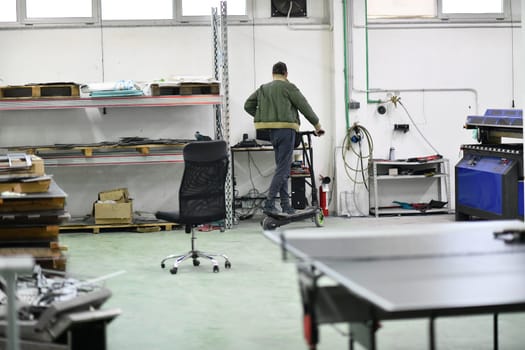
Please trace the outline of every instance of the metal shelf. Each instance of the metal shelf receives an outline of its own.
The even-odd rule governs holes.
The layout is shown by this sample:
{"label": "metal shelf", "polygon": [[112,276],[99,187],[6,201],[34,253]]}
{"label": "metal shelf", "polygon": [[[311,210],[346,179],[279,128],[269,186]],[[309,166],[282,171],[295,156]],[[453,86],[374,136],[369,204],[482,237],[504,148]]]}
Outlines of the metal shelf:
{"label": "metal shelf", "polygon": [[53,156],[49,157],[43,156],[45,167],[67,167],[90,166],[101,166],[124,165],[134,165],[176,163],[184,163],[181,151],[175,151],[173,152],[153,153],[145,155],[141,155],[137,153],[126,153],[114,154],[110,153],[104,155],[100,154],[89,157],[84,157],[80,155],[73,155]]}
{"label": "metal shelf", "polygon": [[448,174],[435,174],[430,176],[422,175],[377,175],[377,180],[401,180],[420,179],[426,179],[424,178],[430,179],[444,177],[448,177]]}
{"label": "metal shelf", "polygon": [[411,161],[397,160],[375,160],[374,158],[373,163],[379,165],[401,166],[413,166],[431,164],[438,164],[443,162],[443,159],[438,159],[426,161],[418,162],[419,161],[415,161],[409,162]]}
{"label": "metal shelf", "polygon": [[30,110],[53,109],[90,108],[119,107],[163,107],[184,106],[207,105],[219,105],[222,101],[222,95],[186,95],[182,96],[150,96],[128,97],[100,98],[76,98],[32,99],[4,99],[0,100],[0,111],[5,110]]}
{"label": "metal shelf", "polygon": [[28,153],[37,155],[44,159],[46,167],[69,166],[88,166],[138,164],[183,163],[182,150],[187,143],[192,140],[174,140],[170,143],[152,143],[156,140],[151,140],[151,143],[121,144],[88,144],[53,146],[37,146],[7,147],[8,152]]}
{"label": "metal shelf", "polygon": [[[440,159],[424,162],[409,162],[401,161],[371,160],[369,168],[371,171],[369,175],[371,189],[370,194],[370,206],[369,210],[370,214],[379,217],[379,215],[401,215],[443,213],[448,213],[450,209],[449,163],[447,159]],[[416,185],[432,186],[434,195],[438,201],[444,201],[448,203],[442,208],[429,208],[425,210],[409,209],[398,207],[393,208],[380,206],[380,202],[389,205],[385,193],[397,188],[397,192],[404,196],[399,200],[411,202],[420,202],[424,194],[416,191],[420,188]],[[390,168],[396,168],[401,171],[421,171],[430,166],[433,168],[434,175],[386,175]],[[404,182],[409,186],[417,189],[411,193],[399,190]]]}
{"label": "metal shelf", "polygon": [[373,215],[412,215],[430,214],[439,213],[449,213],[449,207],[438,209],[428,209],[423,211],[414,209],[407,209],[381,208],[376,211],[374,207],[370,207],[370,214]]}

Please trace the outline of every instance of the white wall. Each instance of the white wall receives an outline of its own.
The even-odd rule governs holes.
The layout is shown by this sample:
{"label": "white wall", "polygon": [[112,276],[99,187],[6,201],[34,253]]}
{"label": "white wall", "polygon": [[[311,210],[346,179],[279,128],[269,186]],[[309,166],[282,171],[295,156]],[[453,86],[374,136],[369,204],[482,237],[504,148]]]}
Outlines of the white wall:
{"label": "white wall", "polygon": [[[0,45],[3,53],[0,57],[0,77],[5,85],[64,81],[82,83],[131,79],[138,81],[149,81],[179,75],[212,76],[212,29],[208,26],[177,26],[173,27],[84,28],[21,29],[0,30]],[[330,129],[331,106],[330,99],[332,87],[330,33],[325,25],[313,30],[294,30],[281,23],[277,25],[243,26],[229,26],[229,64],[230,82],[231,144],[241,141],[243,132],[255,137],[252,118],[243,110],[244,101],[255,87],[271,79],[271,66],[280,59],[288,64],[291,80],[299,86],[323,121],[324,126]],[[212,106],[199,107],[155,108],[107,108],[106,114],[97,109],[30,111],[1,111],[0,146],[85,143],[117,140],[127,136],[192,139],[196,130],[207,135],[214,135]],[[181,165],[116,165],[97,167],[47,167],[47,172],[54,175],[57,182],[68,194],[68,209],[74,217],[91,213],[91,206],[99,191],[117,187],[128,187],[133,198],[135,210],[152,212],[176,207]],[[328,160],[321,155],[327,152],[329,137],[316,144],[316,165],[321,169],[328,169]],[[243,176],[248,166],[239,159],[238,170],[240,188],[251,181]],[[270,153],[259,161],[271,173],[272,158]]]}
{"label": "white wall", "polygon": [[[522,30],[514,29],[514,46],[509,26],[472,27],[444,26],[427,27],[406,25],[399,28],[370,27],[369,32],[369,88],[399,91],[402,101],[425,136],[440,153],[449,159],[452,167],[460,157],[459,145],[473,142],[470,132],[462,128],[467,114],[484,113],[486,108],[510,108],[512,96],[512,79],[511,58],[513,45],[515,72],[522,68],[520,49],[523,44]],[[251,119],[243,110],[244,99],[259,85],[271,79],[271,67],[278,59],[288,63],[290,80],[298,85],[322,120],[328,135],[314,141],[316,173],[334,177],[331,206],[332,213],[358,215],[368,212],[368,193],[362,188],[353,186],[342,167],[341,147],[346,133],[344,94],[342,2],[332,0],[329,7],[316,2],[311,8],[321,17],[333,12],[332,26],[314,24],[301,31],[288,27],[285,22],[269,25],[269,1],[256,1],[256,25],[229,25],[229,52],[231,135],[232,145],[242,139],[242,134],[255,135]],[[211,27],[206,26],[162,27],[19,29],[0,30],[0,78],[7,84],[70,81],[81,83],[130,79],[146,81],[178,75],[212,75]],[[122,136],[138,136],[154,138],[192,138],[195,130],[213,135],[212,107],[182,107],[178,108],[113,108],[103,114],[98,110],[66,110],[23,112],[0,112],[0,146],[38,144],[113,141]],[[135,198],[135,210],[152,211],[176,206],[177,183],[181,167],[176,165],[63,168],[49,168],[68,195],[68,209],[75,216],[88,214],[98,191],[126,185]],[[374,157],[385,158],[392,145],[398,158],[434,154],[412,125],[408,134],[393,133],[393,123],[411,123],[403,109],[389,105],[386,116],[378,116],[375,104],[367,104],[365,74],[366,70],[363,8],[364,0],[348,0],[349,9],[354,21],[348,41],[350,48],[351,98],[360,102],[362,108],[350,111],[350,124],[357,121],[371,131],[374,142]],[[271,157],[258,155],[254,158],[264,175],[260,178],[252,166],[251,173],[260,192],[266,190],[272,166]],[[236,168],[238,187],[242,196],[250,187],[248,162],[239,156]],[[516,79],[514,93],[518,108],[524,90],[523,83]],[[360,211],[341,201],[353,193]],[[386,98],[386,92],[369,95],[371,99]],[[515,12],[521,8],[518,0],[512,4]],[[408,93],[405,89],[422,90]],[[309,129],[305,119],[303,129]]]}
{"label": "white wall", "polygon": [[[393,26],[369,25],[368,55],[369,90],[382,90],[377,93],[370,93],[369,100],[386,100],[389,92],[398,95],[414,121],[412,122],[403,107],[387,104],[387,113],[382,116],[377,113],[377,103],[367,103],[366,88],[366,53],[364,9],[364,0],[350,1],[353,20],[351,31],[352,67],[352,98],[361,103],[361,109],[351,112],[351,123],[358,122],[372,132],[374,143],[374,158],[387,159],[390,147],[396,148],[396,158],[402,159],[439,153],[450,160],[451,176],[452,207],[454,202],[454,166],[461,157],[460,144],[477,143],[472,137],[472,131],[463,128],[467,115],[483,114],[487,108],[511,108],[513,99],[519,109],[524,89],[516,77],[521,65],[521,31],[519,27],[511,29],[509,24],[484,25],[474,24],[463,26],[455,24],[418,25],[408,24]],[[346,180],[339,160],[338,173],[339,214],[368,214],[368,194],[362,186],[355,189],[350,181]],[[394,123],[411,125],[409,133],[393,132]],[[358,211],[353,202],[343,206],[344,198],[358,196]],[[518,1],[513,1],[514,16],[519,18],[520,8]],[[338,119],[335,128],[341,131],[344,120]],[[417,132],[415,126],[421,130],[422,136]],[[340,133],[338,139],[341,145],[342,137]]]}

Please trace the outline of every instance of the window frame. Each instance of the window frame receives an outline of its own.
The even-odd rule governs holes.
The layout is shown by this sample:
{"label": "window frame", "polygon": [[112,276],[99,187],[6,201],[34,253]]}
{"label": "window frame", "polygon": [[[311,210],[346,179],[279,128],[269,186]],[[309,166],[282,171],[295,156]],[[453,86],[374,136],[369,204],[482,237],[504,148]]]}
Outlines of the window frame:
{"label": "window frame", "polygon": [[[437,6],[436,2],[440,0],[431,0],[434,4],[434,9],[435,17],[419,15],[414,15],[394,16],[396,15],[389,16],[369,17],[368,20],[371,21],[391,21],[395,22],[402,21],[424,21],[433,20],[437,18]],[[365,0],[367,3],[367,8],[368,6],[368,1],[370,0]],[[366,13],[369,14],[369,12]]]}
{"label": "window frame", "polygon": [[[174,20],[178,23],[184,24],[199,23],[209,23],[211,20],[211,7],[209,15],[193,16],[183,16],[182,5],[182,0],[175,0],[175,5],[174,9],[175,15]],[[227,15],[229,23],[234,22],[247,22],[252,20],[253,13],[252,8],[252,1],[245,0],[246,6],[246,15]],[[218,15],[220,15],[220,10],[218,7]]]}
{"label": "window frame", "polygon": [[15,2],[15,20],[13,21],[0,21],[0,26],[9,26],[18,25],[20,21],[19,14],[19,9],[18,11],[19,4],[19,0],[14,0]]}
{"label": "window frame", "polygon": [[[27,18],[27,5],[26,0],[16,0],[16,22],[0,22],[0,28],[57,27],[78,27],[96,25],[103,25],[111,27],[140,26],[162,26],[185,25],[208,25],[211,21],[210,16],[182,16],[182,0],[171,0],[173,5],[172,10],[171,19],[108,19],[106,20],[102,18],[102,0],[91,0],[92,12],[92,17],[59,17]],[[249,23],[253,21],[254,16],[253,1],[249,0],[244,0],[246,4],[246,15],[228,15],[228,22],[232,24]]]}
{"label": "window frame", "polygon": [[106,25],[125,25],[123,26],[130,25],[144,24],[151,25],[170,25],[174,24],[175,16],[175,3],[179,0],[172,0],[172,10],[171,19],[103,19],[102,14],[102,0],[91,0],[98,3],[100,7],[100,11],[97,15],[97,19],[102,23]]}
{"label": "window frame", "polygon": [[510,13],[510,0],[501,0],[503,3],[503,11],[500,13],[443,13],[443,0],[437,0],[437,15],[439,19],[444,21],[451,20],[492,20],[500,21],[510,19],[511,14]]}
{"label": "window frame", "polygon": [[34,18],[27,18],[27,5],[26,0],[17,0],[17,16],[18,20],[21,25],[27,25],[44,24],[48,25],[63,24],[85,24],[83,23],[92,24],[98,22],[100,14],[99,7],[99,0],[91,0],[92,17],[56,17]]}
{"label": "window frame", "polygon": [[473,13],[443,14],[442,9],[442,0],[434,0],[436,8],[436,17],[426,17],[422,16],[418,17],[416,16],[412,17],[408,16],[367,18],[368,24],[403,24],[407,23],[422,24],[431,24],[452,22],[457,23],[481,23],[510,22],[516,19],[510,17],[513,15],[510,10],[510,0],[503,0],[503,13],[492,14],[490,13]]}

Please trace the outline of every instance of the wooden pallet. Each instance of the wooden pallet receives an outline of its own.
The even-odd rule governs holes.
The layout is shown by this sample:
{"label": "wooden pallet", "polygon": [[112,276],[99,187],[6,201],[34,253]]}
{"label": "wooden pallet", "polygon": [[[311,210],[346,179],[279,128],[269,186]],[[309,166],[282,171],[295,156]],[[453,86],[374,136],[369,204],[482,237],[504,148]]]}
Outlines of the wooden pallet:
{"label": "wooden pallet", "polygon": [[169,231],[173,230],[174,226],[178,226],[178,224],[169,222],[155,222],[153,223],[142,223],[120,224],[65,224],[60,226],[60,233],[71,232],[90,232],[94,234],[97,234],[101,232],[120,231],[141,232],[157,232],[162,230]]}
{"label": "wooden pallet", "polygon": [[220,90],[220,86],[219,83],[180,83],[182,84],[171,85],[167,85],[151,84],[151,92],[152,96],[158,96],[181,95],[202,95],[219,94]]}
{"label": "wooden pallet", "polygon": [[55,98],[78,97],[80,96],[80,87],[76,84],[36,84],[34,85],[8,86],[0,87],[0,99],[22,99],[45,98]]}

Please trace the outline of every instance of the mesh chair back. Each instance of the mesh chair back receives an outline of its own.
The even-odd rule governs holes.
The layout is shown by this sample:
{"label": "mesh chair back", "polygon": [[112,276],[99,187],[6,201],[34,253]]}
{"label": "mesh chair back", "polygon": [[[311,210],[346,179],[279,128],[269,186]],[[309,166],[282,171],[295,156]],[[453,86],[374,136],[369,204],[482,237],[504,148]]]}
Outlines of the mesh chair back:
{"label": "mesh chair back", "polygon": [[225,200],[225,184],[228,168],[228,151],[225,141],[201,141],[191,143],[185,146],[183,153],[185,164],[183,176],[179,192],[179,207],[180,217],[179,222],[186,224],[203,224],[218,220],[224,219],[226,215]]}

